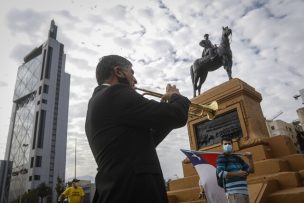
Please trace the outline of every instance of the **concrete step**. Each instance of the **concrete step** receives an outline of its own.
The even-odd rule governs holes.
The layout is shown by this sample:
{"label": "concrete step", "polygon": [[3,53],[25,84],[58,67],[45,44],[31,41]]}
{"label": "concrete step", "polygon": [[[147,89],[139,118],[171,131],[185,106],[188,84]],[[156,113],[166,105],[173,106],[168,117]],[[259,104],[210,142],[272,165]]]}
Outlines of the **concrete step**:
{"label": "concrete step", "polygon": [[177,200],[175,195],[171,194],[171,195],[167,193],[168,201],[168,203],[177,203]]}
{"label": "concrete step", "polygon": [[199,177],[198,175],[193,175],[195,176],[189,176],[184,178],[176,179],[178,180],[173,180],[169,182],[169,191],[178,190],[188,188],[194,187],[198,187]]}
{"label": "concrete step", "polygon": [[302,183],[300,174],[297,172],[289,171],[287,172],[281,172],[273,174],[264,175],[260,176],[255,176],[249,177],[247,181],[249,183],[247,184],[263,183],[270,180],[275,180],[278,182],[280,190],[281,189],[286,189],[290,188],[299,187],[303,185]]}
{"label": "concrete step", "polygon": [[298,171],[298,172],[301,178],[302,185],[304,186],[304,170],[302,170]]}
{"label": "concrete step", "polygon": [[268,196],[268,199],[269,203],[303,203],[304,201],[304,187],[296,187],[298,188],[293,188],[282,190],[272,193]]}
{"label": "concrete step", "polygon": [[[268,145],[264,145],[260,144],[262,145],[258,145],[246,148],[239,151],[237,153],[251,152],[253,155],[253,161],[259,161],[268,159],[273,158],[271,154],[271,149]],[[244,160],[246,161],[245,158]]]}
{"label": "concrete step", "polygon": [[286,160],[288,163],[291,170],[296,171],[304,170],[304,154],[294,154],[290,155],[282,157],[282,159]]}
{"label": "concrete step", "polygon": [[198,175],[196,171],[191,162],[185,162],[183,161],[182,165],[184,177],[195,176],[193,175]]}
{"label": "concrete step", "polygon": [[253,176],[259,176],[264,175],[277,173],[279,172],[290,171],[289,165],[288,164],[286,160],[280,159],[268,159],[266,160],[258,161],[254,163],[255,173],[250,175],[250,177]]}
{"label": "concrete step", "polygon": [[279,185],[277,181],[275,180],[270,180],[265,182],[259,183],[249,184],[248,187],[250,202],[253,203],[269,203],[268,199],[268,195],[279,190]]}
{"label": "concrete step", "polygon": [[289,136],[275,136],[268,138],[267,141],[271,150],[271,152],[272,156],[277,158],[282,157],[293,154],[297,153],[297,152],[296,148],[293,142]]}
{"label": "concrete step", "polygon": [[195,201],[198,200],[199,195],[200,191],[199,187],[193,187],[191,188],[183,189],[171,191],[168,191],[167,194],[169,196],[174,195],[176,197],[176,201],[179,202]]}

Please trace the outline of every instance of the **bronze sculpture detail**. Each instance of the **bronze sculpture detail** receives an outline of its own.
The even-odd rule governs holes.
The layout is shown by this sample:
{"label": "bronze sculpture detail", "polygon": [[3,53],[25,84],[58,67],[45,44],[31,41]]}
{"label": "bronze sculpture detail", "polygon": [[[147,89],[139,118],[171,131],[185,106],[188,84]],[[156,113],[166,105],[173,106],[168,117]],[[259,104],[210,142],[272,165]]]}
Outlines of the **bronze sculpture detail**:
{"label": "bronze sculpture detail", "polygon": [[206,79],[207,75],[209,71],[213,71],[223,66],[227,72],[229,79],[232,79],[231,72],[232,64],[232,52],[230,48],[229,36],[232,35],[232,30],[228,26],[222,28],[222,35],[220,44],[218,47],[213,45],[209,39],[209,35],[205,34],[204,39],[199,43],[204,49],[202,56],[202,58],[196,59],[193,64],[190,68],[190,72],[192,80],[194,97],[196,96],[196,92],[200,93],[202,85]]}

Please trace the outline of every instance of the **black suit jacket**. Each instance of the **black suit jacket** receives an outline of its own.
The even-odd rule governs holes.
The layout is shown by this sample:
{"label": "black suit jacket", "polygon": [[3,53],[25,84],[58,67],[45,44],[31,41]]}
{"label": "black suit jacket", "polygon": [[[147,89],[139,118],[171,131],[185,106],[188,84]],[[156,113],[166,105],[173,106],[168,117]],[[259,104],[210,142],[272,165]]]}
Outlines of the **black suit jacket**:
{"label": "black suit jacket", "polygon": [[92,97],[89,102],[85,127],[88,140],[95,159],[98,166],[98,172],[96,178],[96,190],[98,194],[97,203],[162,203],[167,201],[165,186],[160,165],[155,148],[165,137],[171,130],[185,125],[187,120],[190,101],[185,97],[175,94],[171,98],[169,103],[160,103],[153,100],[148,100],[128,86],[121,84],[110,86],[98,86],[95,90]]}

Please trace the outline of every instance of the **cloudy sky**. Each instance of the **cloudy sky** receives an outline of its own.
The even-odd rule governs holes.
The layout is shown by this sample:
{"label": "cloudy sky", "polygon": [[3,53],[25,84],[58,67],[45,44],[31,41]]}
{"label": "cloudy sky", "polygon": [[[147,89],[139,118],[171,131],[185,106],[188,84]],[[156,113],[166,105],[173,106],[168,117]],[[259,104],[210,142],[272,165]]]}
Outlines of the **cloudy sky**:
{"label": "cloudy sky", "polygon": [[[4,155],[12,105],[12,101],[17,70],[22,63],[22,59],[29,51],[43,43],[46,39],[51,19],[54,19],[58,27],[58,40],[64,44],[67,57],[66,64],[66,70],[71,76],[71,86],[69,112],[66,178],[73,177],[73,148],[75,137],[78,141],[78,161],[77,176],[95,176],[96,166],[89,148],[84,131],[84,125],[87,103],[93,89],[96,84],[94,76],[96,64],[101,56],[111,54],[118,54],[126,57],[132,61],[138,82],[138,86],[161,92],[167,83],[175,83],[186,97],[192,98],[192,86],[189,72],[189,68],[192,62],[201,55],[202,49],[198,44],[205,33],[209,33],[211,41],[219,45],[222,26],[230,26],[233,31],[231,46],[233,53],[233,77],[239,78],[254,87],[264,97],[261,105],[266,118],[270,118],[280,111],[284,112],[279,119],[289,122],[297,118],[296,109],[302,106],[302,101],[293,98],[304,85],[303,79],[304,31],[303,17],[304,1],[300,0],[245,1],[235,0],[214,1],[210,0],[131,0],[127,1],[119,0],[106,1],[102,0],[56,0],[50,1],[28,0],[21,1],[12,0],[0,2],[0,48],[1,52],[0,83],[1,98],[0,103],[0,160]],[[185,158],[178,149],[190,147],[186,127],[172,132],[157,149],[160,159],[165,178],[182,177],[181,161]],[[203,86],[203,91],[227,81],[227,75],[222,67],[215,72],[210,72]]]}

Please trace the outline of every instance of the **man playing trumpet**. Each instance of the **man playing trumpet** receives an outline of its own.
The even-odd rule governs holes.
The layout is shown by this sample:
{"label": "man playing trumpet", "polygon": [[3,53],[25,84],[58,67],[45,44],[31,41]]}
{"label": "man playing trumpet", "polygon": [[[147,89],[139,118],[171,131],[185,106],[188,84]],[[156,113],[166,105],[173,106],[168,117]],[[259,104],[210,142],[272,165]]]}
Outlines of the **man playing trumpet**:
{"label": "man playing trumpet", "polygon": [[85,129],[90,146],[98,166],[98,172],[96,176],[96,191],[93,202],[104,203],[117,203],[121,202],[128,203],[168,203],[164,181],[160,165],[156,151],[156,147],[168,134],[173,129],[181,127],[186,124],[190,102],[187,98],[180,95],[179,91],[175,86],[167,85],[166,92],[161,98],[168,103],[148,100],[134,90],[136,82],[131,62],[120,56],[112,55],[102,57],[97,66],[96,71],[96,77],[98,85],[95,89],[88,105]]}

